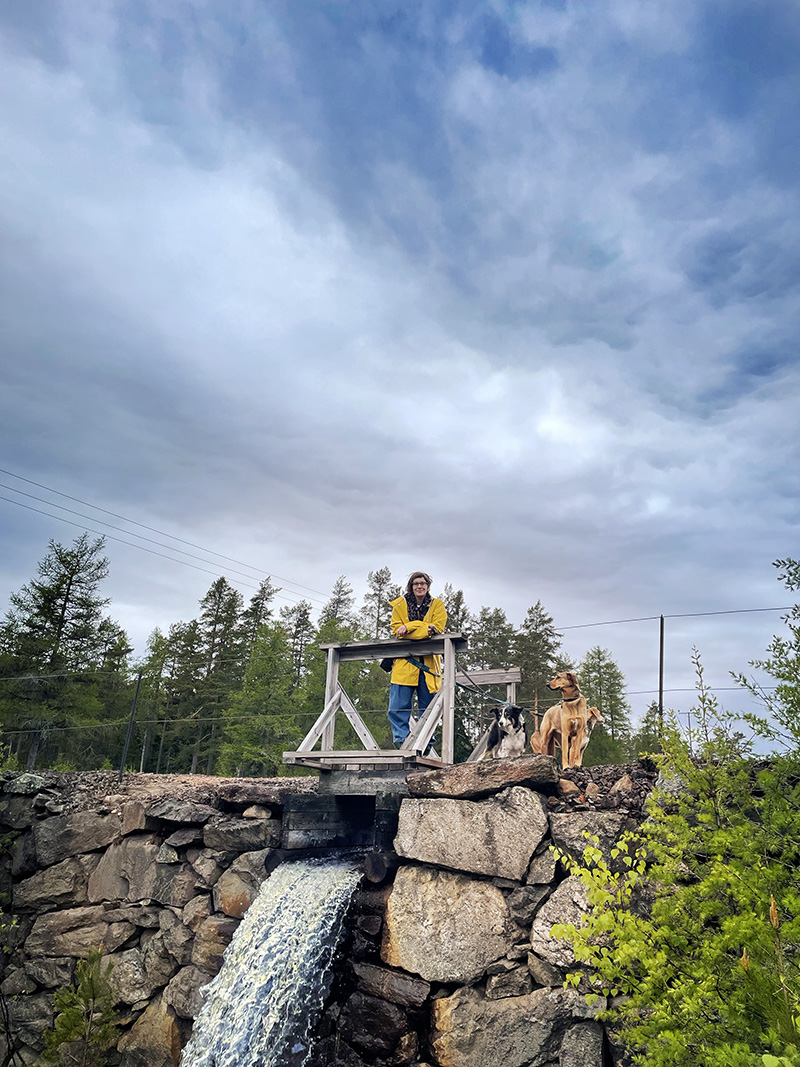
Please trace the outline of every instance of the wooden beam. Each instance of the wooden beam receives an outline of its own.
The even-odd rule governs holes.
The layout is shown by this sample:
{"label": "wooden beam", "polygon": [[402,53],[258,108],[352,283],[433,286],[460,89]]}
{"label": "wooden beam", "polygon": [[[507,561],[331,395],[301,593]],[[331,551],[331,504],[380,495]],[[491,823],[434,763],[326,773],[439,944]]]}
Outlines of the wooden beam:
{"label": "wooden beam", "polygon": [[342,709],[362,742],[367,750],[377,751],[379,748],[366,724],[364,723],[355,707],[342,687],[339,687]]}
{"label": "wooden beam", "polygon": [[420,640],[399,640],[395,638],[360,642],[350,642],[320,645],[321,650],[336,649],[341,661],[389,658],[398,658],[410,654],[414,656],[436,654],[442,654],[444,647],[444,637],[450,638],[457,652],[467,648],[467,639],[460,633],[448,633]]}
{"label": "wooden beam", "polygon": [[440,689],[402,744],[400,751],[424,751],[430,741],[442,715],[443,701],[443,689]]}
{"label": "wooden beam", "polygon": [[517,683],[521,683],[521,669],[516,668],[505,670],[496,669],[478,670],[470,670],[466,673],[460,670],[456,674],[456,681],[463,684],[475,683],[481,685]]}
{"label": "wooden beam", "polygon": [[298,752],[310,752],[317,740],[319,740],[328,724],[334,720],[336,712],[339,706],[339,700],[340,692],[336,691],[333,695],[327,702],[323,711],[299,746]]}

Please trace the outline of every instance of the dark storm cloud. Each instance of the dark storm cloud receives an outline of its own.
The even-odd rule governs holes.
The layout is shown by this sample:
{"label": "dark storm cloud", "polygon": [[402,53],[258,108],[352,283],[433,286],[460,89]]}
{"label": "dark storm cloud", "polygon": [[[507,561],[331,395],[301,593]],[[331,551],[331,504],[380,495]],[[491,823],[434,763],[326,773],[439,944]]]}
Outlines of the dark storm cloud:
{"label": "dark storm cloud", "polygon": [[[770,559],[790,553],[799,520],[790,482],[797,467],[797,187],[790,170],[798,138],[788,106],[798,75],[795,14],[753,6],[553,3],[476,9],[467,4],[264,4],[244,1],[222,6],[136,3],[6,9],[4,222],[0,281],[7,327],[0,401],[4,455],[25,475],[181,531],[325,589],[343,571],[355,581],[386,561],[400,574],[423,565],[465,587],[471,601],[504,605],[516,620],[539,596],[560,620],[734,606],[774,595]],[[125,562],[125,602],[140,624],[161,619]],[[13,522],[11,562],[33,527]],[[10,589],[28,578],[12,563],[2,581]]]}

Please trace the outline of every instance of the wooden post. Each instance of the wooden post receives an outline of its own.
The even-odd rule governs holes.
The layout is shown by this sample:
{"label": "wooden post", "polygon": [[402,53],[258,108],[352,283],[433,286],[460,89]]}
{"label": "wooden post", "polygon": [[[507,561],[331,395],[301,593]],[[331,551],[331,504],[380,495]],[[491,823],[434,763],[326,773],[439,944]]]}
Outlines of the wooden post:
{"label": "wooden post", "polygon": [[[327,706],[336,694],[338,687],[338,677],[339,655],[338,649],[329,646],[327,665],[325,697],[325,705]],[[324,728],[321,741],[321,750],[332,751],[334,747],[335,715]]]}
{"label": "wooden post", "polygon": [[444,641],[443,674],[443,698],[444,702],[442,724],[442,759],[445,764],[450,765],[454,764],[454,719],[455,697],[455,679],[456,667],[454,646],[451,639],[446,637]]}

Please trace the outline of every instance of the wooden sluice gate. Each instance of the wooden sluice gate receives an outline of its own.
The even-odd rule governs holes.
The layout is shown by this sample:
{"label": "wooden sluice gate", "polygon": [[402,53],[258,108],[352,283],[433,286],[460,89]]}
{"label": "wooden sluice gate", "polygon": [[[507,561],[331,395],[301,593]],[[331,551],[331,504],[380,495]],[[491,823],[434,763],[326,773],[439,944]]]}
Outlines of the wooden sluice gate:
{"label": "wooden sluice gate", "polygon": [[[506,684],[506,701],[514,703],[520,670],[474,670],[467,675],[457,669],[456,653],[467,649],[467,640],[461,633],[445,633],[420,640],[395,639],[320,645],[327,655],[325,707],[297,750],[282,753],[286,765],[310,767],[320,771],[319,794],[287,796],[280,853],[276,860],[323,854],[344,849],[365,849],[377,857],[389,856],[396,833],[401,799],[407,794],[406,777],[412,771],[445,767],[454,763],[455,697],[457,684]],[[415,659],[432,654],[442,655],[442,685],[421,717],[411,720],[411,732],[399,748],[381,749],[339,680],[339,663],[352,661],[394,659],[410,655]],[[334,746],[336,719],[343,713],[363,747],[359,749],[337,750]],[[426,751],[441,724],[441,754]],[[481,758],[487,737],[482,738],[468,759]]]}

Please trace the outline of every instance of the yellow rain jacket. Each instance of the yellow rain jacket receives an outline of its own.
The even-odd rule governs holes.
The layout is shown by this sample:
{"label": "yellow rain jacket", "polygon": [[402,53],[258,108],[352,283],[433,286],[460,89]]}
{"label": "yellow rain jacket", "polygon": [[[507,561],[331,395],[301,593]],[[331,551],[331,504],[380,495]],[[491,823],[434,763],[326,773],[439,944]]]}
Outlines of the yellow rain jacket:
{"label": "yellow rain jacket", "polygon": [[[409,632],[403,639],[421,640],[428,637],[428,625],[434,625],[440,634],[446,630],[447,612],[442,600],[433,597],[423,620],[419,621],[410,621],[405,596],[401,595],[390,602],[392,607],[391,629],[394,635],[403,624],[407,627]],[[421,670],[404,658],[395,659],[390,681],[395,684],[417,686]],[[442,687],[442,658],[438,655],[426,655],[421,660],[434,674],[425,673],[425,681],[430,692],[436,692]]]}

